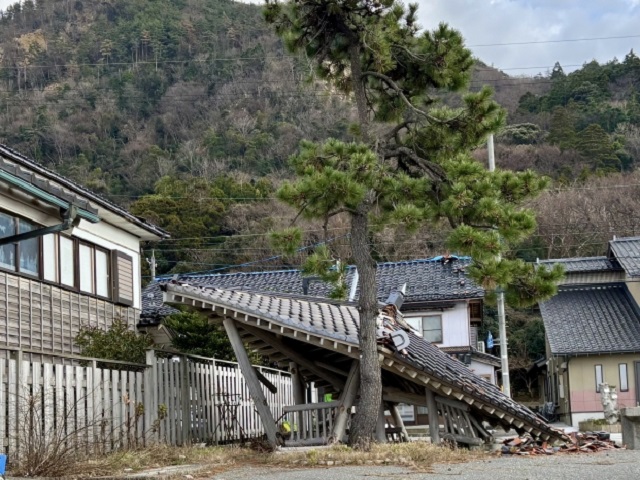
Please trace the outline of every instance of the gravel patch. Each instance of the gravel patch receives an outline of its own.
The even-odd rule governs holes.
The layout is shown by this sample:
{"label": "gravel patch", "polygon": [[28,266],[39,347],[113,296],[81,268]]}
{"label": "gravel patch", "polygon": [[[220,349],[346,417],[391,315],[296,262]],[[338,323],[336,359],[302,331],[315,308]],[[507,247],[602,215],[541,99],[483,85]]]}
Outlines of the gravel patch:
{"label": "gravel patch", "polygon": [[432,473],[423,473],[414,471],[408,468],[387,466],[358,466],[303,468],[267,468],[245,467],[236,469],[214,476],[211,480],[369,480],[379,479],[410,480],[486,480],[628,480],[640,478],[640,451],[617,450],[590,454],[563,455],[524,457],[500,457],[488,456],[483,460],[461,464],[445,465],[435,465]]}

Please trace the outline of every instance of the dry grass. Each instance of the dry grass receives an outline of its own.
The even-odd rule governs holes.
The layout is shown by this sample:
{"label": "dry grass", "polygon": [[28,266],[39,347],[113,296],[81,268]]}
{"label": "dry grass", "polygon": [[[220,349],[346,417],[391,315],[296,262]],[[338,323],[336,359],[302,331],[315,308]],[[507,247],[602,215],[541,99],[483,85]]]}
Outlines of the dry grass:
{"label": "dry grass", "polygon": [[368,452],[354,450],[347,446],[336,446],[329,448],[312,449],[300,451],[284,451],[269,455],[265,462],[270,465],[321,466],[360,465],[396,465],[409,466],[421,470],[427,470],[436,463],[456,463],[465,462],[477,459],[486,454],[480,451],[474,451],[463,449],[452,449],[441,447],[425,442],[409,442],[411,443],[377,444]]}
{"label": "dry grass", "polygon": [[[476,451],[438,447],[426,442],[411,442],[411,443],[375,445],[370,452],[357,451],[345,446],[339,446],[289,451],[285,450],[274,453],[259,453],[248,448],[233,446],[199,448],[195,447],[172,447],[164,445],[157,445],[139,450],[118,452],[77,463],[74,467],[68,470],[66,478],[86,478],[104,476],[115,476],[157,468],[180,465],[198,465],[202,467],[202,472],[189,472],[195,479],[239,465],[282,466],[299,467],[361,465],[398,465],[407,466],[421,471],[428,470],[436,463],[456,463],[474,460],[486,454]],[[184,473],[175,477],[184,479]]]}

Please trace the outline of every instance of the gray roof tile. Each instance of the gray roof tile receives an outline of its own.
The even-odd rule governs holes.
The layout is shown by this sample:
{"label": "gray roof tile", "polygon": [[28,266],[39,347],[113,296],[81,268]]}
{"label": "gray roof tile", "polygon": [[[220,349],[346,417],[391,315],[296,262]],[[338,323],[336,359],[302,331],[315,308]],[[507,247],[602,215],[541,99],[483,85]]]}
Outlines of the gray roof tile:
{"label": "gray roof tile", "polygon": [[[241,313],[272,321],[276,324],[346,342],[358,347],[359,315],[358,310],[352,306],[330,304],[313,301],[281,298],[276,296],[237,291],[233,292],[187,285],[170,285],[165,286],[168,292],[204,300],[218,306],[236,309]],[[476,400],[508,412],[542,431],[559,438],[559,432],[553,429],[527,408],[515,402],[503,394],[499,388],[476,375],[461,362],[451,357],[434,345],[408,331],[411,343],[407,348],[407,355],[397,352],[393,355],[399,360],[405,362],[434,378],[463,392]],[[485,411],[481,411],[483,415],[492,416]]]}
{"label": "gray roof tile", "polygon": [[560,264],[564,266],[566,273],[600,272],[603,271],[618,271],[622,270],[619,264],[613,259],[602,256],[600,257],[585,257],[573,258],[551,259],[543,260],[539,261],[539,264],[548,265]]}
{"label": "gray roof tile", "polygon": [[615,258],[622,266],[629,276],[634,277],[640,276],[640,237],[627,237],[609,241],[609,254],[615,256]]}
{"label": "gray roof tile", "polygon": [[577,287],[562,287],[557,295],[549,300],[540,304],[547,337],[553,354],[574,354],[640,352],[640,313],[625,284],[621,283],[606,284]]}
{"label": "gray roof tile", "polygon": [[162,238],[170,237],[168,232],[142,218],[136,216],[117,204],[77,183],[43,166],[37,162],[0,143],[0,158],[4,158],[41,176],[46,179],[64,187],[84,198],[126,219],[137,226]]}
{"label": "gray roof tile", "polygon": [[[391,292],[407,283],[405,302],[451,300],[484,297],[484,291],[467,276],[465,271],[472,261],[466,257],[452,257],[447,261],[442,256],[432,259],[382,263],[378,264],[378,300],[385,301]],[[284,270],[286,271],[244,272],[225,274],[185,274],[178,277],[177,281],[201,286],[268,293],[303,295],[303,276],[301,270]],[[142,293],[142,305],[141,324],[157,324],[163,317],[177,310],[163,305],[159,285],[170,282],[172,277],[164,276],[145,288]],[[308,295],[313,297],[326,298],[332,289],[329,285],[320,281],[310,281]],[[353,281],[355,269],[349,266],[347,277],[347,286]]]}

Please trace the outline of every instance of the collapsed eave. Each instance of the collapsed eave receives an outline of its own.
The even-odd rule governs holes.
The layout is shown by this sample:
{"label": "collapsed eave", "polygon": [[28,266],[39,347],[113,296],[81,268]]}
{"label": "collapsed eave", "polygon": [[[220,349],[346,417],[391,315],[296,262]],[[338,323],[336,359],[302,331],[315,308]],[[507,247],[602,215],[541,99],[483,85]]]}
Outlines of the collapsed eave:
{"label": "collapsed eave", "polygon": [[[537,438],[567,441],[568,437],[562,432],[550,426],[530,411],[505,396],[494,386],[484,382],[477,376],[477,382],[469,380],[476,376],[470,370],[466,380],[455,374],[457,366],[448,362],[460,362],[438,351],[438,362],[442,364],[443,374],[439,374],[432,368],[396,351],[379,345],[378,349],[380,363],[383,370],[421,387],[428,388],[443,397],[466,404],[480,417],[508,428],[513,428],[520,433],[527,432]],[[356,359],[361,358],[357,334],[332,332],[311,326],[297,325],[285,315],[262,311],[257,308],[248,308],[228,300],[221,300],[214,295],[235,293],[229,291],[205,289],[193,286],[167,284],[164,293],[164,302],[185,305],[203,312],[210,318],[232,318],[249,333],[268,332],[273,336],[258,335],[260,340],[267,343],[270,338],[282,337],[299,341],[317,348]],[[256,304],[262,297],[277,298],[273,295],[254,295],[250,298],[256,299]],[[273,352],[274,345],[267,346]]]}

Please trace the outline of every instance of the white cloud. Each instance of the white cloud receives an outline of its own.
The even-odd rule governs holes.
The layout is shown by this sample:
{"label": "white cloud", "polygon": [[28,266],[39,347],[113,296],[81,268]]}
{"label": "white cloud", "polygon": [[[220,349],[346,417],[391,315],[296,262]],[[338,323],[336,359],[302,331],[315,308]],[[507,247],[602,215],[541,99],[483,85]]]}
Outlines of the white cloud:
{"label": "white cloud", "polygon": [[[632,48],[640,49],[640,38],[607,40],[482,47],[474,45],[553,41],[569,39],[638,35],[637,25],[640,21],[640,0],[519,0],[486,2],[481,0],[419,0],[419,14],[423,27],[434,28],[440,21],[444,21],[461,32],[476,56],[488,63],[506,69],[525,67],[552,66],[557,60],[563,65],[581,64],[594,59],[604,63],[614,57],[622,58]],[[537,73],[536,69],[520,71],[524,73]],[[570,71],[576,67],[566,67]],[[509,73],[518,73],[518,69]]]}

